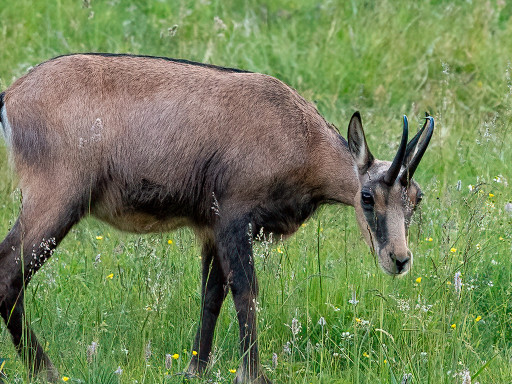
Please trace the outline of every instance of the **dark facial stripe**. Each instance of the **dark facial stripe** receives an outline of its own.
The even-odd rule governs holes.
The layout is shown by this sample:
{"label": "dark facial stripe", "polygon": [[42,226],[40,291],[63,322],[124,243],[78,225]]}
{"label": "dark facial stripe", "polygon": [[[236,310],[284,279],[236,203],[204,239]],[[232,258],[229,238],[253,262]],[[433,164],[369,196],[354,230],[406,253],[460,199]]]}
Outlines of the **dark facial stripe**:
{"label": "dark facial stripe", "polygon": [[380,249],[386,246],[388,242],[388,232],[387,227],[386,216],[381,214],[376,213],[373,209],[369,210],[363,209],[364,214],[369,227],[376,239]]}

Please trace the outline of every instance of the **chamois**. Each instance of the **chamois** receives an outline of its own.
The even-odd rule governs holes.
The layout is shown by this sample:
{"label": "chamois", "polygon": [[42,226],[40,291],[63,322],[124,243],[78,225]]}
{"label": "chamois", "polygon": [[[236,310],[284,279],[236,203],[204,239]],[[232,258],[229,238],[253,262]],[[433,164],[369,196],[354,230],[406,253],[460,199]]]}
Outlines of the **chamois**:
{"label": "chamois", "polygon": [[0,246],[0,311],[19,353],[34,372],[44,372],[50,381],[57,381],[58,373],[24,319],[24,288],[71,228],[89,213],[119,229],[139,233],[167,231],[183,226],[191,226],[202,243],[202,281],[200,321],[193,347],[199,353],[191,359],[187,372],[190,377],[203,374],[208,364],[216,321],[227,293],[231,291],[238,316],[242,359],[234,383],[271,383],[260,367],[257,341],[255,304],[258,291],[252,253],[252,240],[261,230],[279,235],[291,235],[323,203],[340,203],[354,207],[361,231],[387,274],[405,274],[413,263],[406,236],[411,216],[422,195],[420,188],[412,178],[433,134],[434,120],[428,115],[424,126],[408,144],[408,122],[404,115],[401,144],[393,162],[376,160],[368,149],[359,112],[354,113],[348,126],[348,141],[293,89],[271,76],[228,68],[160,57],[89,53],[60,56],[38,65],[16,81],[0,95],[1,120],[12,163],[23,196],[19,217]]}

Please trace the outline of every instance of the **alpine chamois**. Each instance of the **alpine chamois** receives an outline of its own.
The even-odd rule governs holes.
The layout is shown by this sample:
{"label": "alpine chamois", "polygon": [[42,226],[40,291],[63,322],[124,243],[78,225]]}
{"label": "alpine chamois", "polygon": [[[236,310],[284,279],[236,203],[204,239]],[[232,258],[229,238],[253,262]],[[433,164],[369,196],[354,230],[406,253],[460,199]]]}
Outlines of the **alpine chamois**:
{"label": "alpine chamois", "polygon": [[199,326],[193,347],[199,353],[192,358],[187,371],[190,376],[201,375],[207,368],[216,321],[227,292],[231,291],[238,315],[242,360],[235,383],[270,383],[260,368],[256,332],[255,305],[258,288],[252,256],[252,238],[262,230],[279,235],[290,235],[323,203],[340,203],[353,206],[362,232],[386,273],[396,275],[406,273],[413,262],[406,236],[411,216],[422,195],[412,176],[426,149],[434,130],[434,119],[427,116],[424,126],[408,144],[407,120],[404,115],[402,141],[393,162],[376,160],[368,149],[359,112],[354,113],[348,126],[348,142],[306,101],[293,89],[271,76],[186,61],[157,57],[94,53],[61,56],[37,65],[0,95],[1,118],[5,139],[22,194],[22,201],[19,217],[0,246],[0,311],[18,351],[32,370],[45,372],[50,381],[58,380],[58,373],[24,319],[23,292],[25,286],[73,226],[88,213],[120,229],[138,233],[166,231],[182,226],[191,226],[202,243],[202,303]]}

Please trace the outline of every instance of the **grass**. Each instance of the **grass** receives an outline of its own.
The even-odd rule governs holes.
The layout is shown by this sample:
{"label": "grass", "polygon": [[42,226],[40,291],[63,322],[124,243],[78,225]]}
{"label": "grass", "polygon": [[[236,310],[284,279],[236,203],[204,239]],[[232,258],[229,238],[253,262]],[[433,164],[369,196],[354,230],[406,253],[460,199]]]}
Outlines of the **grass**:
{"label": "grass", "polygon": [[[512,111],[512,4],[504,1],[393,1],[367,2],[218,0],[186,1],[69,1],[41,2],[0,0],[0,80],[2,89],[39,62],[64,53],[90,51],[126,52],[184,58],[271,74],[293,86],[344,132],[353,110],[361,109],[370,147],[379,158],[392,158],[400,136],[400,115],[408,114],[412,127],[418,126],[425,109],[436,118],[435,136],[415,176],[426,196],[410,230],[409,243],[415,255],[414,269],[402,280],[383,276],[360,237],[352,209],[338,206],[323,207],[288,241],[256,245],[258,275],[261,287],[259,321],[261,361],[275,383],[400,383],[404,375],[411,374],[413,383],[463,383],[463,372],[469,370],[473,383],[512,383],[512,313],[511,216],[503,208],[511,199],[512,142],[510,138]],[[200,270],[199,249],[190,230],[140,237],[121,233],[89,217],[75,227],[30,285],[26,297],[27,311],[34,329],[61,373],[75,383],[178,383],[187,364],[198,319]],[[239,362],[236,316],[231,300],[226,301],[215,336],[214,364],[208,379],[221,383],[231,382]],[[19,200],[2,146],[0,174],[0,230],[5,234],[17,215]],[[30,381],[13,348],[7,330],[2,325],[0,351],[9,384]],[[460,271],[463,285],[459,294],[454,287],[454,275]],[[166,353],[180,356],[166,366]],[[97,343],[96,354],[87,351],[93,342]]]}

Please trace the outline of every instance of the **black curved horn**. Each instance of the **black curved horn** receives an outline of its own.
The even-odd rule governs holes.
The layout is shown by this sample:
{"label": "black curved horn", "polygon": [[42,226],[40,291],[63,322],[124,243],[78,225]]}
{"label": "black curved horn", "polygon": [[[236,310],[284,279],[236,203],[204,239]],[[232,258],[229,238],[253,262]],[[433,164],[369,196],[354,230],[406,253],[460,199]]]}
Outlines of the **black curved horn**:
{"label": "black curved horn", "polygon": [[400,171],[406,152],[407,143],[408,135],[408,121],[406,116],[404,114],[403,119],[403,132],[401,141],[400,146],[396,155],[393,161],[384,178],[384,182],[388,185],[393,185]]}
{"label": "black curved horn", "polygon": [[[400,177],[400,181],[402,185],[407,186],[410,182],[416,169],[424,154],[432,136],[434,128],[434,121],[433,117],[429,116],[426,119],[426,125],[428,122],[428,127],[425,137],[419,145],[420,145],[415,154]],[[422,132],[425,127],[425,125],[422,129]]]}
{"label": "black curved horn", "polygon": [[[425,119],[425,122],[423,126],[409,142],[406,148],[406,152],[403,163],[403,166],[407,167],[413,157],[416,153],[416,147],[420,138],[422,135],[428,123],[428,119]],[[426,118],[430,116],[426,111],[425,116]]]}

